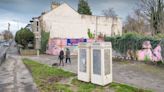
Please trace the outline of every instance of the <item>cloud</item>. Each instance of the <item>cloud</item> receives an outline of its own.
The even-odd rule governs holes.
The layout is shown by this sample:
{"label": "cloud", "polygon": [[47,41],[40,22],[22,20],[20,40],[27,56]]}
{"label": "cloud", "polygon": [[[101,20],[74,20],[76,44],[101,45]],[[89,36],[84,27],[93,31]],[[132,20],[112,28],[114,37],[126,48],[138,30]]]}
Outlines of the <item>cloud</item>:
{"label": "cloud", "polygon": [[[11,30],[18,30],[18,23],[20,28],[26,25],[32,17],[39,16],[41,13],[42,12],[50,9],[50,5],[52,1],[56,1],[60,3],[66,2],[67,3],[76,10],[77,10],[77,8],[79,0],[0,0],[0,19],[0,31],[4,31],[7,27],[7,23],[10,22],[11,22]],[[88,0],[88,2],[94,15],[102,15],[102,10],[105,9],[110,8],[114,8],[114,9],[118,15],[124,19],[125,19],[126,16],[132,11],[135,4],[138,0]]]}
{"label": "cloud", "polygon": [[11,25],[10,28],[12,33],[13,31],[14,35],[15,33],[19,28],[24,27],[26,27],[24,26],[28,23],[27,22],[22,16],[15,15],[15,14],[11,12],[6,10],[0,9],[1,14],[0,17],[1,21],[0,22],[0,33],[3,32],[3,31],[8,29],[8,23],[12,24]]}
{"label": "cloud", "polygon": [[93,12],[97,15],[102,15],[102,10],[110,8],[114,8],[114,9],[119,16],[119,17],[123,17],[121,18],[125,19],[125,17],[133,11],[133,7],[135,7],[137,2],[140,0],[89,0],[89,3],[91,7],[92,11],[95,11]]}
{"label": "cloud", "polygon": [[25,27],[27,23],[17,21],[11,20],[2,20],[4,21],[0,21],[0,32],[4,32],[3,31],[8,29],[8,23],[10,23],[10,30],[14,35],[16,32],[17,31],[22,27]]}
{"label": "cloud", "polygon": [[[76,10],[77,10],[77,8],[79,0],[1,0],[0,3],[0,8],[2,8],[15,12],[22,14],[22,13],[27,14],[38,14],[38,16],[41,12],[46,10],[49,9],[50,5],[50,4],[52,1],[56,1],[60,3],[66,2],[67,3]],[[88,0],[90,7],[91,5],[91,10],[92,10],[94,14],[101,14],[101,12],[102,10],[110,7],[113,8],[120,13],[120,11],[124,11],[125,12],[131,10],[131,9],[138,0]]]}
{"label": "cloud", "polygon": [[33,14],[35,13],[36,14],[37,12],[38,14],[42,11],[40,10],[47,9],[48,3],[49,0],[0,0],[0,8],[3,9],[17,13],[22,14]]}

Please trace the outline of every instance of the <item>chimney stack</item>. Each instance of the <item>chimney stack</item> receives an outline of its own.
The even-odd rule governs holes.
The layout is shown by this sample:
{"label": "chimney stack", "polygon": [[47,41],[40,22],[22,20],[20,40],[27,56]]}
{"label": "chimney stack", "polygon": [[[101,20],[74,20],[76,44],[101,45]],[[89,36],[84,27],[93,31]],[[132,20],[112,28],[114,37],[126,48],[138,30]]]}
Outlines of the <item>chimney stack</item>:
{"label": "chimney stack", "polygon": [[55,2],[52,2],[51,5],[51,10],[52,10],[58,7],[60,4]]}

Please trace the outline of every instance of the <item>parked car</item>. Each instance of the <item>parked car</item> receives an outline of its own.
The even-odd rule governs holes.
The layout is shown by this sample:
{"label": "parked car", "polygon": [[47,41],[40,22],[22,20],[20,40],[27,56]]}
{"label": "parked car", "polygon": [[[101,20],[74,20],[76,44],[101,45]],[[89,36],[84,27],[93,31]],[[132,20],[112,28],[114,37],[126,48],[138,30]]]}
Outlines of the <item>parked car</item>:
{"label": "parked car", "polygon": [[10,44],[7,42],[6,41],[3,45],[3,46],[7,46],[7,48]]}

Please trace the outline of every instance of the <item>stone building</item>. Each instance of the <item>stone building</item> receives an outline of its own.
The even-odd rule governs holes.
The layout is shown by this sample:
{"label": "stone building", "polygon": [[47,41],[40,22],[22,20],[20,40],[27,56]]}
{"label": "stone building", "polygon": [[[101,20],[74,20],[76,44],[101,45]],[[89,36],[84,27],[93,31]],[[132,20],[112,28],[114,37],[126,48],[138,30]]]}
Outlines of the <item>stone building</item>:
{"label": "stone building", "polygon": [[50,39],[53,38],[88,38],[88,33],[87,35],[88,30],[97,35],[101,34],[100,33],[107,36],[122,35],[122,26],[121,19],[119,18],[114,19],[110,17],[98,16],[90,15],[86,15],[80,14],[68,5],[65,3],[64,3],[60,5],[58,4],[52,4],[51,7],[51,11],[42,13],[43,14],[39,17],[40,23],[41,28],[43,31],[50,32]]}

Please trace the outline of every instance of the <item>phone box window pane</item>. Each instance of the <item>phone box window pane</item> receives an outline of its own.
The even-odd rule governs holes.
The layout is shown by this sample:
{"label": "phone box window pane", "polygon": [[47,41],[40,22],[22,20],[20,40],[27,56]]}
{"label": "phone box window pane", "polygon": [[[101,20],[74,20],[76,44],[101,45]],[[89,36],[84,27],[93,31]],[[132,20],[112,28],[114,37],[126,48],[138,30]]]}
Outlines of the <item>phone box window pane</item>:
{"label": "phone box window pane", "polygon": [[96,74],[101,75],[101,50],[98,50],[94,49],[93,52],[93,73]]}
{"label": "phone box window pane", "polygon": [[86,72],[86,56],[87,52],[86,54],[86,49],[80,49],[80,53],[79,51],[80,55],[80,71],[82,72]]}
{"label": "phone box window pane", "polygon": [[110,67],[111,69],[110,62],[111,62],[110,59],[111,61],[110,57],[111,59],[110,53],[110,49],[105,49],[104,51],[104,55],[105,59],[104,57],[105,70],[105,75],[111,74],[110,73]]}

